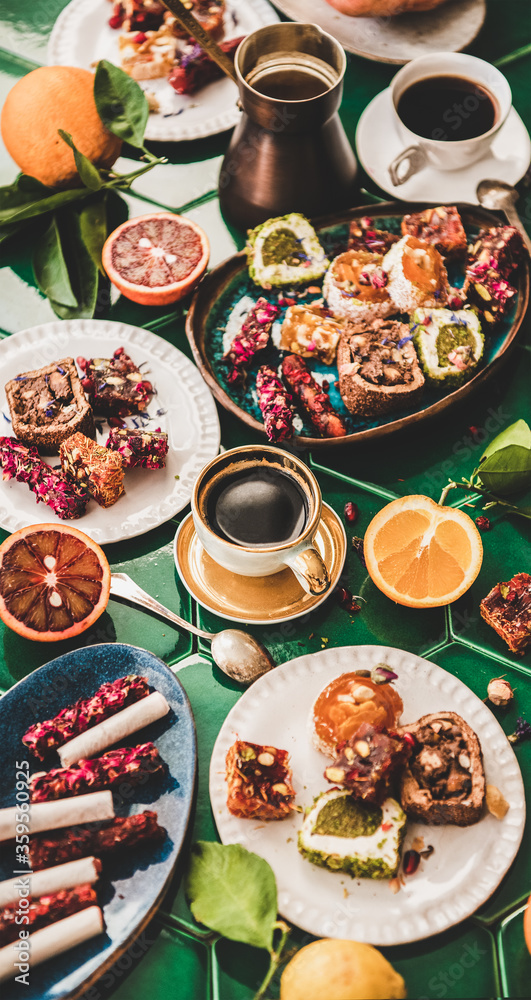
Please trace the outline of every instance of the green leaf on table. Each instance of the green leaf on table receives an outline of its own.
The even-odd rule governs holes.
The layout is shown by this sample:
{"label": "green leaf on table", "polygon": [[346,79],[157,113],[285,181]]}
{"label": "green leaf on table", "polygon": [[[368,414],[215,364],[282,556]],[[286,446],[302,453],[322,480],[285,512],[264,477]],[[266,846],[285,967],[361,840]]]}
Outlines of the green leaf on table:
{"label": "green leaf on table", "polygon": [[112,133],[136,148],[143,148],[144,134],[149,112],[148,102],[143,91],[137,83],[121,69],[106,60],[100,60],[96,68],[94,84],[94,96],[99,115],[103,123]]}
{"label": "green leaf on table", "polygon": [[78,301],[73,291],[66,261],[64,256],[61,238],[57,222],[57,217],[53,215],[49,225],[36,242],[33,255],[33,268],[36,283],[41,292],[50,299],[66,307],[73,308],[78,307]]}
{"label": "green leaf on table", "polygon": [[515,445],[531,449],[531,430],[525,420],[521,419],[515,422],[506,428],[490,442],[483,455],[481,461],[489,457],[498,451],[511,445]]}
{"label": "green leaf on table", "polygon": [[479,467],[478,476],[483,487],[492,493],[502,497],[528,489],[531,485],[531,449],[517,444],[510,444],[491,454],[482,461]]}
{"label": "green leaf on table", "polygon": [[73,208],[68,208],[59,214],[58,225],[63,253],[67,264],[70,283],[76,299],[76,304],[72,307],[50,295],[51,305],[57,315],[64,319],[85,318],[92,318],[96,307],[98,288],[98,269],[82,239],[80,219],[77,211]]}
{"label": "green leaf on table", "polygon": [[58,133],[63,140],[73,151],[76,168],[84,185],[88,188],[94,191],[98,190],[102,187],[103,181],[99,171],[89,158],[84,155],[76,146],[71,135],[63,130],[59,128]]}
{"label": "green leaf on table", "polygon": [[90,190],[86,188],[75,189],[58,191],[40,199],[34,199],[27,203],[6,208],[0,208],[0,227],[6,224],[24,221],[59,209],[74,202],[82,200],[91,194]]}
{"label": "green leaf on table", "polygon": [[195,919],[227,938],[271,951],[275,924],[277,916],[277,893],[275,877],[272,870],[266,861],[239,845],[223,845],[213,842],[199,841],[192,847],[190,863],[186,878],[185,890]]}
{"label": "green leaf on table", "polygon": [[100,197],[91,199],[82,205],[78,213],[81,237],[94,263],[103,276],[106,276],[102,263],[102,249],[107,236],[107,222],[106,197],[103,193]]}

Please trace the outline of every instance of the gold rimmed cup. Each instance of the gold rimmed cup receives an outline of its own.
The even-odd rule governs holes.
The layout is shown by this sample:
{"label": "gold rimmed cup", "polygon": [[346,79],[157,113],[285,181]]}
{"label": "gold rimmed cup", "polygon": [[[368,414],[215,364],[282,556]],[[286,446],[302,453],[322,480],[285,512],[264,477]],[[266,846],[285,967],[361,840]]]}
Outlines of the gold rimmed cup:
{"label": "gold rimmed cup", "polygon": [[[322,499],[318,482],[312,472],[299,458],[273,447],[251,445],[224,452],[208,464],[199,475],[194,487],[191,503],[194,526],[201,544],[214,561],[224,568],[241,576],[256,577],[271,576],[289,567],[307,593],[317,595],[325,593],[330,587],[329,573],[321,556],[313,544],[321,519]],[[300,494],[304,507],[299,530],[284,541],[269,541],[266,537],[258,543],[249,544],[228,536],[216,521],[215,498],[221,495],[225,486],[235,482],[244,483],[246,476],[277,481],[280,472]],[[253,519],[253,509],[251,501],[244,512],[245,517]]]}

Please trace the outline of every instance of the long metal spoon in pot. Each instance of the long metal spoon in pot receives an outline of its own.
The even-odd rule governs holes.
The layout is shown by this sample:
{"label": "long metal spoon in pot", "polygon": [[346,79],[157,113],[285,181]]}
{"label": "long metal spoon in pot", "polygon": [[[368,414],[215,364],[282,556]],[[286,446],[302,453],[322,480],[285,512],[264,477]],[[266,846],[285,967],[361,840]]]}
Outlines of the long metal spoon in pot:
{"label": "long metal spoon in pot", "polygon": [[189,623],[165,607],[140,588],[126,573],[112,573],[110,594],[152,611],[171,622],[200,637],[211,641],[211,650],[214,661],[220,669],[232,679],[247,686],[273,668],[275,664],[266,648],[254,637],[238,629],[225,629],[215,634],[204,631]]}
{"label": "long metal spoon in pot", "polygon": [[519,197],[518,191],[510,185],[499,180],[485,179],[478,184],[476,191],[478,200],[486,209],[503,211],[511,225],[518,229],[529,253],[531,254],[531,240],[522,223],[515,207],[515,203]]}

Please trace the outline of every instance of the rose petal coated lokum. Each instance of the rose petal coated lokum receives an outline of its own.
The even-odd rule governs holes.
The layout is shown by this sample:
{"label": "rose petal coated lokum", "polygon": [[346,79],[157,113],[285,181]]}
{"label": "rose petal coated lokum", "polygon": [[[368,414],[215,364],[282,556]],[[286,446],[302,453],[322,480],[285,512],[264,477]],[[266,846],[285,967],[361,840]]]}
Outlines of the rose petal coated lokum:
{"label": "rose petal coated lokum", "polygon": [[280,311],[279,307],[260,297],[247,315],[238,334],[234,338],[229,349],[224,356],[223,360],[229,366],[228,381],[233,384],[242,382],[247,368],[248,368],[256,354],[268,345],[272,326]]}
{"label": "rose petal coated lokum", "polygon": [[112,427],[106,443],[106,448],[119,453],[124,469],[143,468],[154,470],[164,468],[166,464],[166,456],[168,452],[168,435],[159,429],[151,432],[140,429],[118,428]]}
{"label": "rose petal coated lokum", "polygon": [[84,884],[71,889],[63,890],[32,900],[24,908],[24,914],[27,918],[22,925],[20,917],[19,903],[0,909],[0,948],[13,941],[18,939],[21,925],[31,934],[43,927],[63,919],[90,906],[97,905],[97,897],[96,892],[90,884]]}
{"label": "rose petal coated lokum", "polygon": [[301,408],[308,417],[320,436],[327,437],[343,437],[348,433],[343,420],[333,409],[328,396],[311,374],[302,358],[296,355],[290,354],[283,359],[282,366],[282,375],[292,394]]}
{"label": "rose petal coated lokum", "polygon": [[256,385],[261,413],[263,417],[266,433],[269,440],[273,442],[279,442],[291,438],[293,434],[293,415],[291,407],[289,394],[276,372],[271,367],[263,365],[257,373]]}
{"label": "rose petal coated lokum", "polygon": [[87,490],[100,506],[107,508],[116,502],[124,492],[123,480],[124,474],[122,462],[119,455],[89,439],[83,434],[77,433],[68,438],[60,447],[61,466],[65,476]]}
{"label": "rose petal coated lokum", "polygon": [[143,412],[147,406],[153,390],[151,383],[145,380],[135,364],[121,346],[114,353],[112,359],[93,358],[88,360],[81,357],[77,358],[77,362],[84,374],[82,385],[89,398],[95,414],[103,416],[116,415],[121,416]]}
{"label": "rose petal coated lokum", "polygon": [[92,855],[96,857],[107,854],[119,849],[136,848],[147,843],[156,843],[162,841],[166,834],[166,830],[158,824],[157,814],[149,809],[143,812],[124,817],[118,817],[97,827],[80,825],[72,828],[30,837],[30,862],[34,871]]}
{"label": "rose petal coated lokum", "polygon": [[142,745],[111,750],[100,757],[87,760],[82,759],[69,768],[56,768],[46,772],[32,775],[30,782],[31,802],[41,802],[83,794],[115,787],[123,783],[132,786],[143,783],[150,777],[163,772],[164,764],[155,745],[150,742]]}
{"label": "rose petal coated lokum", "polygon": [[35,496],[37,502],[45,502],[60,519],[75,519],[83,516],[89,497],[88,492],[65,478],[62,474],[49,466],[41,459],[35,447],[27,448],[14,438],[0,436],[0,466],[5,480],[14,479],[18,482],[26,483]]}

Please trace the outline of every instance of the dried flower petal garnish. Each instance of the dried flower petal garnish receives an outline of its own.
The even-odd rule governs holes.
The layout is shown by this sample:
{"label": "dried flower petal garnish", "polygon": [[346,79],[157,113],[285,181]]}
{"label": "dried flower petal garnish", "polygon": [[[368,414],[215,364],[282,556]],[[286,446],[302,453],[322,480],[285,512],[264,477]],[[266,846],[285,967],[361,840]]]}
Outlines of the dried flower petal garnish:
{"label": "dried flower petal garnish", "polygon": [[378,663],[371,669],[371,678],[375,684],[384,684],[389,682],[398,678],[398,675],[388,667],[387,663]]}
{"label": "dried flower petal garnish", "polygon": [[83,516],[89,497],[88,492],[68,480],[59,472],[46,464],[41,458],[36,448],[32,446],[28,448],[15,438],[9,437],[0,437],[0,466],[5,480],[14,479],[18,482],[25,483],[34,494],[37,502],[43,502],[49,506],[60,519],[75,519]]}
{"label": "dried flower petal garnish", "polygon": [[531,737],[531,725],[522,716],[517,719],[515,732],[507,737],[510,743],[516,743]]}

